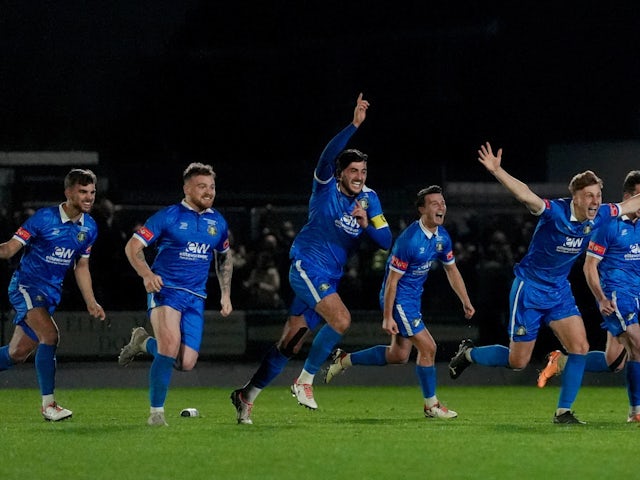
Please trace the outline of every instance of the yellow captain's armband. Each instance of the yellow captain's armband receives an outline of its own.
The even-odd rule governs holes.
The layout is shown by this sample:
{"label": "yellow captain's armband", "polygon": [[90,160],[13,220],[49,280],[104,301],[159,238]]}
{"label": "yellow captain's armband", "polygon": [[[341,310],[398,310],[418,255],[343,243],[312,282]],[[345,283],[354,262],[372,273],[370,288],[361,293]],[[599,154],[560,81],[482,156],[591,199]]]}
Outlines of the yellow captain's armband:
{"label": "yellow captain's armband", "polygon": [[389,226],[383,214],[380,214],[370,219],[370,223],[377,229],[378,229]]}

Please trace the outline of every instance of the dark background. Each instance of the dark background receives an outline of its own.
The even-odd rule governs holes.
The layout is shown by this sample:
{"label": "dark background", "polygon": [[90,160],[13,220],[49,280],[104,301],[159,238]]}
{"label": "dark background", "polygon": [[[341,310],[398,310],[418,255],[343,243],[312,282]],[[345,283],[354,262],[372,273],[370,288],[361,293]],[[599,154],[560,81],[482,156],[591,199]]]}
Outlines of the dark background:
{"label": "dark background", "polygon": [[106,1],[2,1],[0,15],[0,110],[1,114],[0,151],[87,150],[100,153],[98,173],[110,179],[110,194],[116,202],[156,201],[159,193],[179,188],[179,173],[190,160],[205,160],[218,172],[219,202],[237,202],[252,195],[308,196],[312,168],[327,139],[350,121],[356,96],[361,90],[372,105],[366,122],[352,143],[370,154],[370,181],[376,190],[426,182],[490,180],[476,162],[478,144],[488,139],[507,148],[511,156],[510,171],[528,181],[545,181],[547,146],[554,143],[636,138],[640,137],[640,99],[638,94],[640,10],[634,2],[446,2],[298,1],[244,2],[144,0]]}

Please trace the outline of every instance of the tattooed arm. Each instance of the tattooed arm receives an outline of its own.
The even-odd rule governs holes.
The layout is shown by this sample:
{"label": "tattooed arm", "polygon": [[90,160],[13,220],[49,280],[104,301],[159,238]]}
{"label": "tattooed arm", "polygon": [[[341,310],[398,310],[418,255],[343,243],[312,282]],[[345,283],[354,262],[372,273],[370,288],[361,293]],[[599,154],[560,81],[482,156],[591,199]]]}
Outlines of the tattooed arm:
{"label": "tattooed arm", "polygon": [[231,288],[231,283],[233,268],[233,257],[230,249],[223,253],[215,252],[216,272],[221,292],[221,314],[226,317],[231,313],[233,309],[230,298]]}
{"label": "tattooed arm", "polygon": [[128,260],[131,265],[137,273],[143,280],[146,292],[150,293],[155,292],[159,292],[163,285],[163,281],[161,277],[153,273],[146,260],[143,250],[145,246],[143,243],[134,236],[128,242],[125,247],[125,253]]}

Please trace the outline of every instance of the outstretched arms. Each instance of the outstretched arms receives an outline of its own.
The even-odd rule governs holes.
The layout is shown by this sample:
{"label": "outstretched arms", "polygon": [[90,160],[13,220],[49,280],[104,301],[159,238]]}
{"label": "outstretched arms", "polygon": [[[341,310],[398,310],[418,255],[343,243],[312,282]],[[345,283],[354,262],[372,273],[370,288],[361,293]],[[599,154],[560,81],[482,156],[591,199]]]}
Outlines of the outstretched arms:
{"label": "outstretched arms", "polygon": [[527,185],[509,174],[502,168],[501,164],[502,148],[498,150],[497,155],[493,154],[491,146],[488,141],[486,145],[482,145],[478,151],[478,159],[493,176],[520,202],[524,204],[531,213],[538,213],[542,211],[544,207],[544,202],[540,197],[530,190]]}

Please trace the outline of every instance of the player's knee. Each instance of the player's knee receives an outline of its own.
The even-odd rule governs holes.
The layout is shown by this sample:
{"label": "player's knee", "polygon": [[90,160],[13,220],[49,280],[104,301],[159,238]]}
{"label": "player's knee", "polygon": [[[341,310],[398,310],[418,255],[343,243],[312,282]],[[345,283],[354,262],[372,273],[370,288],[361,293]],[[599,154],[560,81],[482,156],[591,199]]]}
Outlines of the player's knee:
{"label": "player's knee", "polygon": [[392,348],[386,347],[385,357],[387,364],[406,364],[409,359],[409,355],[402,351],[397,351]]}
{"label": "player's knee", "polygon": [[19,345],[18,346],[9,348],[9,356],[14,363],[24,363],[35,350],[37,348],[35,347]]}
{"label": "player's knee", "polygon": [[290,358],[294,355],[298,353],[302,345],[302,339],[307,332],[309,327],[300,327],[294,335],[290,336],[279,341],[276,347],[281,354],[288,358]]}
{"label": "player's knee", "polygon": [[174,369],[178,371],[184,371],[184,372],[193,370],[196,364],[197,360],[198,359],[181,359],[179,356],[174,362]]}
{"label": "player's knee", "polygon": [[514,371],[520,371],[526,368],[530,360],[526,359],[509,359],[509,368]]}
{"label": "player's knee", "polygon": [[351,319],[350,315],[344,315],[334,319],[330,322],[328,322],[333,329],[340,334],[344,335],[349,328],[351,323]]}

